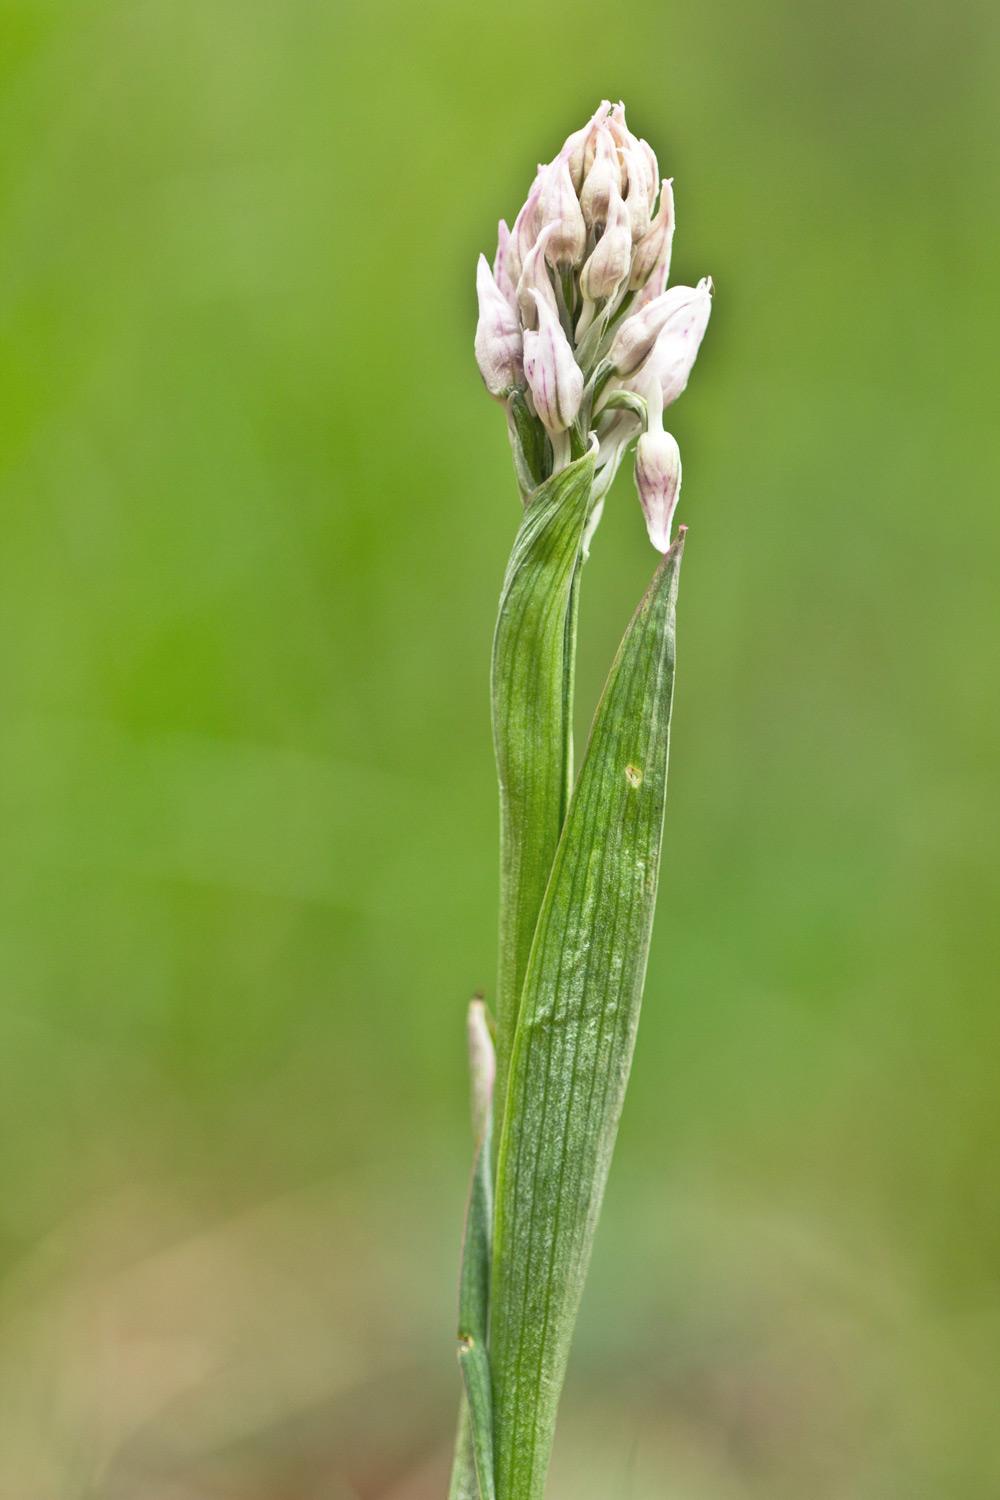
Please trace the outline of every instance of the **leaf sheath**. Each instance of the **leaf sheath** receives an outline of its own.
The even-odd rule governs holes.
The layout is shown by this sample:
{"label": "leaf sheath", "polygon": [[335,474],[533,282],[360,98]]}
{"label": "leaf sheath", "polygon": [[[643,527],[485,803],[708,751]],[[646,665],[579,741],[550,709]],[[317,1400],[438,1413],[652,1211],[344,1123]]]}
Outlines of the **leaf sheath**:
{"label": "leaf sheath", "polygon": [[502,1121],[507,1074],[523,982],[535,926],[568,804],[572,780],[572,711],[576,624],[584,535],[591,505],[595,459],[587,454],[542,485],[529,499],[506,572],[494,641],[492,676],[493,733],[500,788],[501,852],[498,991],[497,996],[497,1077],[494,1116],[497,1132]]}

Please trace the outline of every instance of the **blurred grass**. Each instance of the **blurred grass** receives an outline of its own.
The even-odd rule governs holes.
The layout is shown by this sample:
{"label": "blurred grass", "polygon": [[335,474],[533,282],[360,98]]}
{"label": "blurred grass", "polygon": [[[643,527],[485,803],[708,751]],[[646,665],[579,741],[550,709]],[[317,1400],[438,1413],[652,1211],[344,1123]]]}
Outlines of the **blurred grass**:
{"label": "blurred grass", "polygon": [[[13,1301],[28,1266],[44,1288],[84,1274],[71,1226],[102,1223],[113,1247],[121,1193],[186,1205],[162,1236],[196,1235],[348,1173],[354,1245],[329,1274],[346,1297],[397,1203],[397,1232],[422,1246],[422,1293],[396,1279],[386,1306],[411,1308],[433,1288],[420,1347],[450,1397],[450,1302],[464,1174],[463,1003],[494,972],[495,814],[486,681],[493,612],[517,510],[501,418],[481,391],[471,355],[474,256],[516,211],[535,167],[604,96],[620,97],[677,182],[676,278],[716,277],[717,305],[690,391],[672,416],[685,458],[686,557],[666,867],[637,1062],[569,1400],[667,1423],[669,1451],[703,1454],[673,1475],[678,1495],[920,1495],[991,1500],[1000,1484],[996,1413],[999,880],[997,344],[1000,16],[985,0],[673,5],[510,7],[200,0],[5,5],[0,118],[0,463],[0,808],[3,846],[0,915],[0,1248]],[[584,584],[580,731],[653,561],[627,475],[609,507]],[[760,1416],[775,1342],[789,1390],[827,1359],[807,1408],[846,1412],[831,1429]],[[71,1457],[47,1488],[8,1458],[0,1495],[70,1494]],[[608,1415],[609,1487],[623,1483],[634,1434]],[[753,1395],[735,1415],[704,1369],[741,1372]],[[51,1457],[61,1420],[41,1395],[29,1428]],[[654,1465],[655,1433],[635,1449],[634,1500]],[[17,1371],[26,1344],[0,1331],[0,1367]],[[860,1367],[874,1387],[866,1419],[852,1405]],[[825,1335],[831,1300],[858,1335]],[[828,1257],[839,1291],[799,1266]],[[774,1303],[766,1289],[784,1267],[793,1290]],[[635,1330],[631,1357],[615,1355],[618,1325]]]}

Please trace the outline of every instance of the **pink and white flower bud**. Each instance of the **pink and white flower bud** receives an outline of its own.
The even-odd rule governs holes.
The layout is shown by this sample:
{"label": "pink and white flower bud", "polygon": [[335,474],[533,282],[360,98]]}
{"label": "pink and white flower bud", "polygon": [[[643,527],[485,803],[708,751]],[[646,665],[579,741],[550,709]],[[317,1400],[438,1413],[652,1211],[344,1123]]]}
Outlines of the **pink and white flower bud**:
{"label": "pink and white flower bud", "polygon": [[678,445],[672,435],[661,430],[653,430],[641,435],[636,448],[635,481],[651,544],[662,554],[669,550],[672,519],[679,495],[681,480],[681,461]]}
{"label": "pink and white flower bud", "polygon": [[586,247],[587,231],[577,194],[572,181],[567,158],[561,153],[548,169],[540,200],[538,216],[540,232],[551,226],[553,230],[546,247],[546,258],[553,267],[578,267],[583,260]]}
{"label": "pink and white flower bud", "polygon": [[525,258],[535,242],[537,234],[537,211],[546,168],[540,166],[526,200],[518,214],[511,230],[506,255],[506,269],[510,280],[516,288],[519,281]]}
{"label": "pink and white flower bud", "polygon": [[632,255],[632,235],[627,204],[612,180],[611,185],[606,227],[594,250],[584,265],[580,276],[580,285],[583,296],[592,302],[612,297],[629,271]]}
{"label": "pink and white flower bud", "polygon": [[712,302],[712,284],[710,278],[704,278],[695,289],[676,289],[690,292],[689,297],[675,307],[663,325],[641,376],[641,381],[656,380],[662,395],[662,407],[671,404],[684,391],[709,320]]}
{"label": "pink and white flower bud", "polygon": [[597,151],[597,143],[599,131],[606,126],[611,110],[610,102],[606,100],[602,102],[591,121],[584,147],[582,180],[585,180],[593,165]]}
{"label": "pink and white flower bud", "polygon": [[608,126],[619,152],[623,153],[637,143],[637,139],[633,135],[627,126],[625,115],[625,107],[622,101],[618,101],[611,110]]}
{"label": "pink and white flower bud", "polygon": [[663,293],[624,320],[614,338],[608,356],[619,376],[629,377],[638,373],[652,352],[664,327],[675,318],[683,319],[689,306],[697,305],[699,318],[703,315],[702,333],[707,322],[711,304],[711,283],[707,278],[695,288],[676,286]]}
{"label": "pink and white flower bud", "polygon": [[639,241],[636,247],[629,284],[630,289],[637,290],[652,281],[658,284],[652,296],[662,295],[668,278],[674,228],[674,204],[671,180],[662,180],[659,204],[647,231]]}
{"label": "pink and white flower bud", "polygon": [[593,162],[594,156],[596,131],[599,124],[606,119],[611,105],[605,100],[600,105],[591,120],[580,130],[568,137],[560,154],[566,157],[572,182],[578,194],[581,190],[584,179]]}
{"label": "pink and white flower bud", "polygon": [[558,316],[558,308],[548,266],[548,245],[558,226],[550,223],[540,234],[525,259],[520,279],[517,286],[516,299],[522,322],[525,328],[536,327],[536,316],[534,294],[540,294],[554,315]]}
{"label": "pink and white flower bud", "polygon": [[480,254],[477,271],[477,290],[479,305],[479,316],[475,338],[475,353],[480,372],[487,389],[492,396],[501,399],[515,386],[523,382],[522,336],[518,318],[496,283],[485,256]]}
{"label": "pink and white flower bud", "polygon": [[646,166],[646,180],[648,199],[651,206],[654,202],[658,185],[660,181],[658,162],[652,148],[645,139],[640,138],[638,143],[639,151]]}
{"label": "pink and white flower bud", "polygon": [[650,145],[644,139],[638,138],[628,129],[625,118],[625,105],[621,101],[613,107],[609,124],[620,150],[630,149],[636,152],[642,160],[645,167],[647,194],[652,203],[659,180],[658,166],[655,155]]}
{"label": "pink and white flower bud", "polygon": [[500,290],[512,308],[516,313],[516,285],[511,282],[507,268],[507,260],[510,232],[505,221],[501,219],[498,225],[498,246],[493,266],[493,276]]}
{"label": "pink and white flower bud", "polygon": [[623,184],[618,152],[611,131],[607,125],[599,124],[595,137],[595,154],[593,163],[588,170],[581,190],[580,203],[586,223],[591,227],[606,223],[612,183],[616,186],[621,195]]}
{"label": "pink and white flower bud", "polygon": [[541,294],[532,289],[531,294],[537,308],[538,331],[526,330],[524,334],[524,369],[538,415],[551,435],[564,431],[575,419],[580,407],[584,386],[583,375],[574,358],[572,349],[558,317]]}
{"label": "pink and white flower bud", "polygon": [[628,211],[632,240],[635,245],[644,237],[650,226],[650,213],[651,199],[648,187],[646,165],[638,150],[638,141],[634,146],[627,146],[622,154],[624,168],[627,176],[627,194],[625,201]]}

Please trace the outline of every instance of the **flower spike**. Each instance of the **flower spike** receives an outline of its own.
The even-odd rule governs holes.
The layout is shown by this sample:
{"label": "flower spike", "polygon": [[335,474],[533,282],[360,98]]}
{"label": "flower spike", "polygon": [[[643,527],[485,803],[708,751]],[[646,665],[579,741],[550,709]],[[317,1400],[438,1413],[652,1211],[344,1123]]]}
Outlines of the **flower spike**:
{"label": "flower spike", "polygon": [[505,404],[518,483],[523,498],[593,446],[595,453],[591,530],[623,454],[638,440],[636,480],[652,536],[665,539],[680,479],[673,483],[675,443],[662,432],[662,411],[683,392],[710,316],[712,287],[707,277],[693,287],[667,287],[675,222],[672,179],[662,178],[651,146],[628,129],[624,106],[603,100],[588,122],[567,137],[553,161],[540,166],[511,228],[501,219],[493,270],[482,260],[476,275],[480,309],[475,352],[487,390]]}

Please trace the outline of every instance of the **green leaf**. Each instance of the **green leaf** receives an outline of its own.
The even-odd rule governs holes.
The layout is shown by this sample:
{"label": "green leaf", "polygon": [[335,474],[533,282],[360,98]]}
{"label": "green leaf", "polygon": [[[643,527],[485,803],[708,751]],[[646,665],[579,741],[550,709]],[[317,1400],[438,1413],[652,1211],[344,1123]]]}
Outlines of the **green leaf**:
{"label": "green leaf", "polygon": [[521,992],[534,930],[566,811],[572,783],[572,706],[577,612],[585,530],[591,506],[595,459],[589,453],[551,478],[530,495],[507,569],[494,639],[492,685],[494,742],[500,786],[501,828],[501,869],[497,1019],[497,1081],[494,1116],[499,1129]]}
{"label": "green leaf", "polygon": [[515,1036],[497,1169],[491,1325],[497,1494],[504,1500],[541,1500],[556,1411],[630,1067],[652,926],[663,825],[674,658],[675,605],[683,532],[660,567],[622,642],[600,702],[537,924]]}

